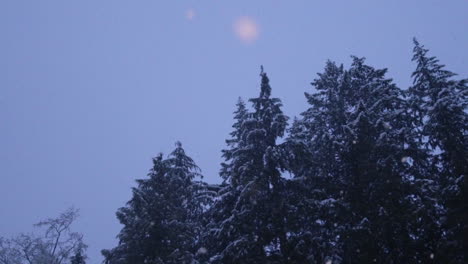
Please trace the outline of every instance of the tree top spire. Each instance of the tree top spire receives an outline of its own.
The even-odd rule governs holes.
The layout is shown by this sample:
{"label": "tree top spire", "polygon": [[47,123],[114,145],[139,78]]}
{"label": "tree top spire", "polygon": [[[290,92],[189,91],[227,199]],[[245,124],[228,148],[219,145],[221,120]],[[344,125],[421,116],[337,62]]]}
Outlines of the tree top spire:
{"label": "tree top spire", "polygon": [[261,74],[260,72],[261,80],[261,87],[260,98],[269,98],[271,94],[271,88],[269,84],[269,79],[264,69],[263,65],[261,65]]}

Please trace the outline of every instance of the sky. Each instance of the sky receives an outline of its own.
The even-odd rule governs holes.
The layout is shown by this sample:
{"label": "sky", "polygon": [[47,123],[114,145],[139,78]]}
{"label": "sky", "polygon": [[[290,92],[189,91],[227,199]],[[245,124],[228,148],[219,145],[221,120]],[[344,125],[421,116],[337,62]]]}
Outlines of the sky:
{"label": "sky", "polygon": [[128,201],[136,179],[145,177],[151,167],[151,158],[162,152],[169,155],[178,139],[201,168],[207,182],[219,183],[220,154],[233,122],[232,115],[238,97],[249,98],[259,94],[260,64],[264,66],[270,78],[274,96],[282,99],[284,112],[292,118],[308,108],[303,93],[313,91],[310,83],[323,68],[327,59],[350,65],[350,55],[364,56],[371,66],[389,69],[388,75],[402,88],[406,89],[411,83],[410,75],[416,66],[411,62],[412,38],[416,37],[448,68],[464,78],[468,78],[468,1],[400,0],[324,0],[284,1],[278,0],[234,1],[212,0],[136,0],[82,0],[78,1],[48,0],[2,0],[0,4],[0,237],[34,230],[31,225],[42,219],[55,216],[72,205],[80,209],[81,216],[74,225],[75,230],[83,233],[88,248],[89,264],[101,263],[100,250],[117,246],[116,236],[121,227],[115,216],[116,210]]}

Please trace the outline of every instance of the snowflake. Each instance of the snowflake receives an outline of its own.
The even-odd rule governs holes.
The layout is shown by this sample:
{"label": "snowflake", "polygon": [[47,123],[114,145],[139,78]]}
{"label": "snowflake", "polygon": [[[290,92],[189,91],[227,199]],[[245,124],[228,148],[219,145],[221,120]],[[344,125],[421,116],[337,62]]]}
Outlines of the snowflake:
{"label": "snowflake", "polygon": [[203,247],[200,247],[197,252],[197,254],[206,254],[207,253],[207,249]]}

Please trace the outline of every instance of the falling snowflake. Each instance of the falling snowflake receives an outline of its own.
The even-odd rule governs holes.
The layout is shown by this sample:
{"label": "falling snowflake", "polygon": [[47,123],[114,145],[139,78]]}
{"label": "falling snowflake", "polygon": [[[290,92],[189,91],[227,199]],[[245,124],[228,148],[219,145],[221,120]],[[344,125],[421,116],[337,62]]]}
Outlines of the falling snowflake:
{"label": "falling snowflake", "polygon": [[206,254],[207,253],[207,249],[203,247],[200,247],[197,252],[197,254]]}

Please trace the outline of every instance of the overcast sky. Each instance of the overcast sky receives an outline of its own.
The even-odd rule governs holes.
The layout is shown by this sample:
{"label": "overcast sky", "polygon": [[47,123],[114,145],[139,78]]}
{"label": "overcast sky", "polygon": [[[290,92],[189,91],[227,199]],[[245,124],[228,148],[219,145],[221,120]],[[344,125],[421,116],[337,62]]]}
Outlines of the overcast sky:
{"label": "overcast sky", "polygon": [[258,95],[260,64],[264,65],[270,78],[274,96],[282,99],[285,111],[291,118],[307,108],[303,92],[313,90],[309,84],[323,68],[327,58],[349,66],[350,55],[365,56],[370,65],[389,68],[389,74],[401,88],[407,88],[415,65],[411,62],[412,36],[416,37],[451,70],[466,78],[468,74],[468,1],[348,0],[306,0],[302,1],[258,0],[233,1],[219,0],[105,0],[55,0],[1,0],[0,9],[0,237],[33,230],[32,224],[44,218],[57,215],[71,205],[81,209],[81,217],[74,228],[84,233],[91,264],[98,264],[102,259],[99,250],[117,245],[115,237],[121,228],[114,213],[130,198],[135,179],[145,177],[151,166],[151,158],[160,152],[167,154],[174,148],[174,141],[180,140],[188,153],[200,166],[208,182],[217,184],[221,150],[231,128],[232,116],[238,96],[248,98]]}

